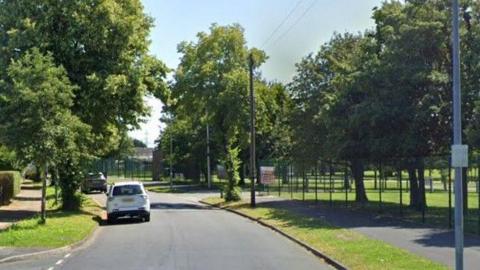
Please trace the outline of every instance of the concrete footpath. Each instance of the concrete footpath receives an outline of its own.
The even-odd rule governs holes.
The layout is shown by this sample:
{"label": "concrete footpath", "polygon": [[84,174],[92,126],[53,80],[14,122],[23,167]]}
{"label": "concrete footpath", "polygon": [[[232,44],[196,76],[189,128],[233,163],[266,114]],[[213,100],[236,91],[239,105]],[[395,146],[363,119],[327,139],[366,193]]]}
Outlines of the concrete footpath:
{"label": "concrete footpath", "polygon": [[21,192],[15,197],[9,205],[0,206],[0,230],[6,229],[13,223],[22,219],[29,218],[40,212],[41,198],[41,190],[31,184],[22,184],[21,188]]}
{"label": "concrete footpath", "polygon": [[[446,265],[451,268],[454,268],[455,260],[454,235],[452,230],[435,228],[420,224],[405,222],[397,219],[380,217],[374,213],[362,213],[356,212],[343,208],[331,208],[327,205],[287,200],[271,196],[259,196],[257,199],[257,205],[290,210],[294,212],[324,220],[331,224],[361,233],[371,238],[377,239],[409,251],[421,256]],[[465,269],[479,269],[480,263],[480,236],[467,234],[465,238],[464,260],[465,264]],[[249,196],[244,198],[248,200]]]}

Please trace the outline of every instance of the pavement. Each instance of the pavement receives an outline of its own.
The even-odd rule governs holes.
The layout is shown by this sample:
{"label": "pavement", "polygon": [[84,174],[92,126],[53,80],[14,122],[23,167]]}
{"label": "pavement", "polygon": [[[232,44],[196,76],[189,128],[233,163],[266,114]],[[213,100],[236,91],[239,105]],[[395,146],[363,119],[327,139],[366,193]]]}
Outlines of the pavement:
{"label": "pavement", "polygon": [[[188,269],[273,269],[277,270],[288,269],[332,269],[326,263],[293,242],[274,232],[238,215],[199,204],[197,198],[213,195],[206,192],[189,194],[166,194],[150,193],[151,205],[151,221],[147,223],[129,220],[123,220],[113,225],[107,225],[104,220],[96,233],[96,237],[85,246],[71,252],[49,256],[34,260],[1,264],[1,270],[47,269],[49,270],[60,269],[74,270],[79,269]],[[89,195],[102,205],[107,198],[104,194]]]}
{"label": "pavement", "polygon": [[41,190],[35,187],[31,184],[22,184],[21,188],[21,192],[13,199],[9,205],[0,206],[0,231],[7,228],[17,221],[23,219],[33,216],[40,212],[41,196]]}

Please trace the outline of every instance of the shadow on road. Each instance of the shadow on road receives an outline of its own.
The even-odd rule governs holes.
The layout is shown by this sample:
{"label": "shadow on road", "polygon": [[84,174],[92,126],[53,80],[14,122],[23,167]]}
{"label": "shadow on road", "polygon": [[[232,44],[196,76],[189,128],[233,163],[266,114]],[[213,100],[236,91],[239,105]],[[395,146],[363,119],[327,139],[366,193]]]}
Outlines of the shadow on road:
{"label": "shadow on road", "polygon": [[213,208],[206,206],[190,203],[166,203],[162,202],[164,203],[151,203],[150,206],[152,210],[166,210],[164,209],[171,210],[210,210]]}
{"label": "shadow on road", "polygon": [[140,218],[120,218],[115,221],[116,222],[110,223],[106,220],[98,216],[95,216],[91,218],[99,224],[99,226],[112,226],[125,225],[134,224],[143,223],[143,220]]}

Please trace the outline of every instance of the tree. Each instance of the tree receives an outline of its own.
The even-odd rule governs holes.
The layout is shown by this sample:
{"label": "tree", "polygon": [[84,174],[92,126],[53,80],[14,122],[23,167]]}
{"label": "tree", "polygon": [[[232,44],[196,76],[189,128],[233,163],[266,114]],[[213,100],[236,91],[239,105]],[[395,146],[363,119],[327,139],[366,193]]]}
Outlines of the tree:
{"label": "tree", "polygon": [[44,223],[46,216],[45,207],[46,179],[49,168],[61,163],[65,156],[82,155],[78,142],[85,139],[82,135],[89,132],[88,126],[84,124],[75,116],[70,113],[70,109],[73,104],[73,94],[75,87],[71,84],[63,67],[56,66],[52,54],[44,54],[35,48],[28,51],[20,58],[12,62],[7,70],[9,80],[1,82],[3,91],[0,95],[0,122],[2,126],[1,141],[16,151],[18,157],[26,161],[33,161],[43,173],[42,206],[42,219]]}
{"label": "tree", "polygon": [[[373,118],[381,120],[374,124],[376,130],[382,130],[375,137],[379,146],[391,145],[388,149],[400,157],[409,157],[405,159],[410,178],[410,205],[418,209],[426,208],[424,173],[424,157],[434,154],[441,154],[448,150],[451,131],[451,81],[450,74],[451,64],[449,4],[445,1],[409,1],[404,4],[397,2],[386,3],[379,9],[374,12],[374,18],[377,26],[376,37],[378,44],[379,63],[376,76],[381,79],[375,92],[375,104],[380,108]],[[387,127],[382,129],[380,124],[390,123]],[[384,113],[392,108],[394,113]],[[393,142],[398,142],[395,147],[391,147]]]}
{"label": "tree", "polygon": [[248,142],[247,130],[248,124],[248,63],[247,58],[250,52],[254,55],[256,65],[260,65],[265,59],[264,52],[254,49],[248,49],[244,37],[243,30],[239,25],[219,26],[214,24],[210,28],[210,33],[199,33],[197,42],[183,42],[178,47],[178,51],[182,54],[181,61],[174,75],[175,82],[172,87],[172,107],[175,114],[183,117],[191,115],[192,122],[198,123],[203,127],[208,122],[214,131],[212,135],[212,140],[219,148],[216,154],[226,168],[228,180],[226,195],[226,200],[236,200],[240,198],[236,186],[239,179],[238,171],[240,163],[239,156],[241,149],[245,148]]}
{"label": "tree", "polygon": [[[95,0],[77,1],[39,0],[34,1],[20,0],[18,1],[0,1],[0,81],[4,82],[0,88],[6,95],[20,95],[12,90],[21,86],[13,84],[16,74],[13,70],[9,72],[11,64],[23,58],[27,52],[46,56],[53,67],[62,69],[65,82],[71,89],[62,96],[57,97],[52,102],[68,102],[60,106],[50,108],[60,126],[69,127],[63,130],[76,130],[77,134],[69,134],[63,143],[84,151],[69,155],[63,155],[63,159],[56,163],[60,175],[66,177],[65,181],[64,199],[73,198],[81,178],[82,171],[91,155],[100,156],[122,155],[131,146],[127,131],[137,126],[150,111],[144,102],[145,95],[152,95],[165,101],[169,98],[165,79],[167,68],[161,61],[148,54],[148,35],[154,21],[144,13],[140,0]],[[14,111],[17,118],[6,124],[13,127],[30,116]],[[36,135],[40,133],[31,126],[29,143],[34,143]],[[53,149],[61,149],[60,146],[48,144]],[[17,149],[23,149],[34,146],[23,145]],[[64,207],[69,208],[70,202],[64,201]],[[52,127],[47,130],[60,131]],[[8,138],[11,134],[1,135]]]}
{"label": "tree", "polygon": [[348,33],[343,35],[336,34],[330,41],[322,46],[317,54],[305,57],[297,66],[297,73],[289,87],[295,105],[295,109],[292,115],[293,130],[295,131],[294,150],[293,154],[300,164],[312,166],[320,159],[327,160],[332,159],[348,161],[356,184],[356,201],[363,203],[367,201],[363,178],[365,161],[370,158],[370,152],[367,134],[364,127],[368,125],[368,108],[361,106],[361,102],[365,99],[365,90],[369,87],[368,72],[369,74],[368,63],[373,60],[367,52],[371,50],[372,42],[370,38],[354,35]]}
{"label": "tree", "polygon": [[133,146],[136,147],[146,148],[147,146],[144,142],[134,138],[133,141]]}
{"label": "tree", "polygon": [[151,94],[165,101],[168,96],[168,91],[164,79],[168,70],[163,63],[147,54],[149,44],[148,35],[153,24],[153,19],[144,14],[140,0],[97,0],[75,1],[43,0],[0,1],[0,79],[7,80],[8,75],[5,71],[12,59],[17,59],[32,47],[37,47],[43,54],[50,53],[56,65],[62,65],[72,85],[74,85],[71,111],[83,122],[91,126],[95,143],[90,150],[101,156],[109,155],[118,149],[128,129],[137,127],[142,118],[148,115],[149,111],[143,100],[145,95]]}

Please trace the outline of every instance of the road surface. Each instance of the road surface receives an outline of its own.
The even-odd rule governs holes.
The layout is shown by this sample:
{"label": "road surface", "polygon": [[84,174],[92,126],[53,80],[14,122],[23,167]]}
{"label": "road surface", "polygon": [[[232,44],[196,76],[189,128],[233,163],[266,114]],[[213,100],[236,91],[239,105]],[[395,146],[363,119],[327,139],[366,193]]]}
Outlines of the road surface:
{"label": "road surface", "polygon": [[[96,269],[136,270],[141,269],[177,269],[181,270],[200,269],[214,270],[257,269],[285,270],[290,269],[300,270],[305,269],[331,269],[328,265],[307,251],[280,235],[251,221],[228,212],[214,209],[201,205],[187,194],[164,194],[150,193],[152,209],[151,222],[147,223],[127,221],[123,221],[113,225],[102,224],[93,241],[82,249],[66,254],[61,254],[40,259],[1,265],[1,269],[7,270],[38,269],[52,270],[57,269],[73,270]],[[105,196],[100,194],[93,197],[104,204]]]}

